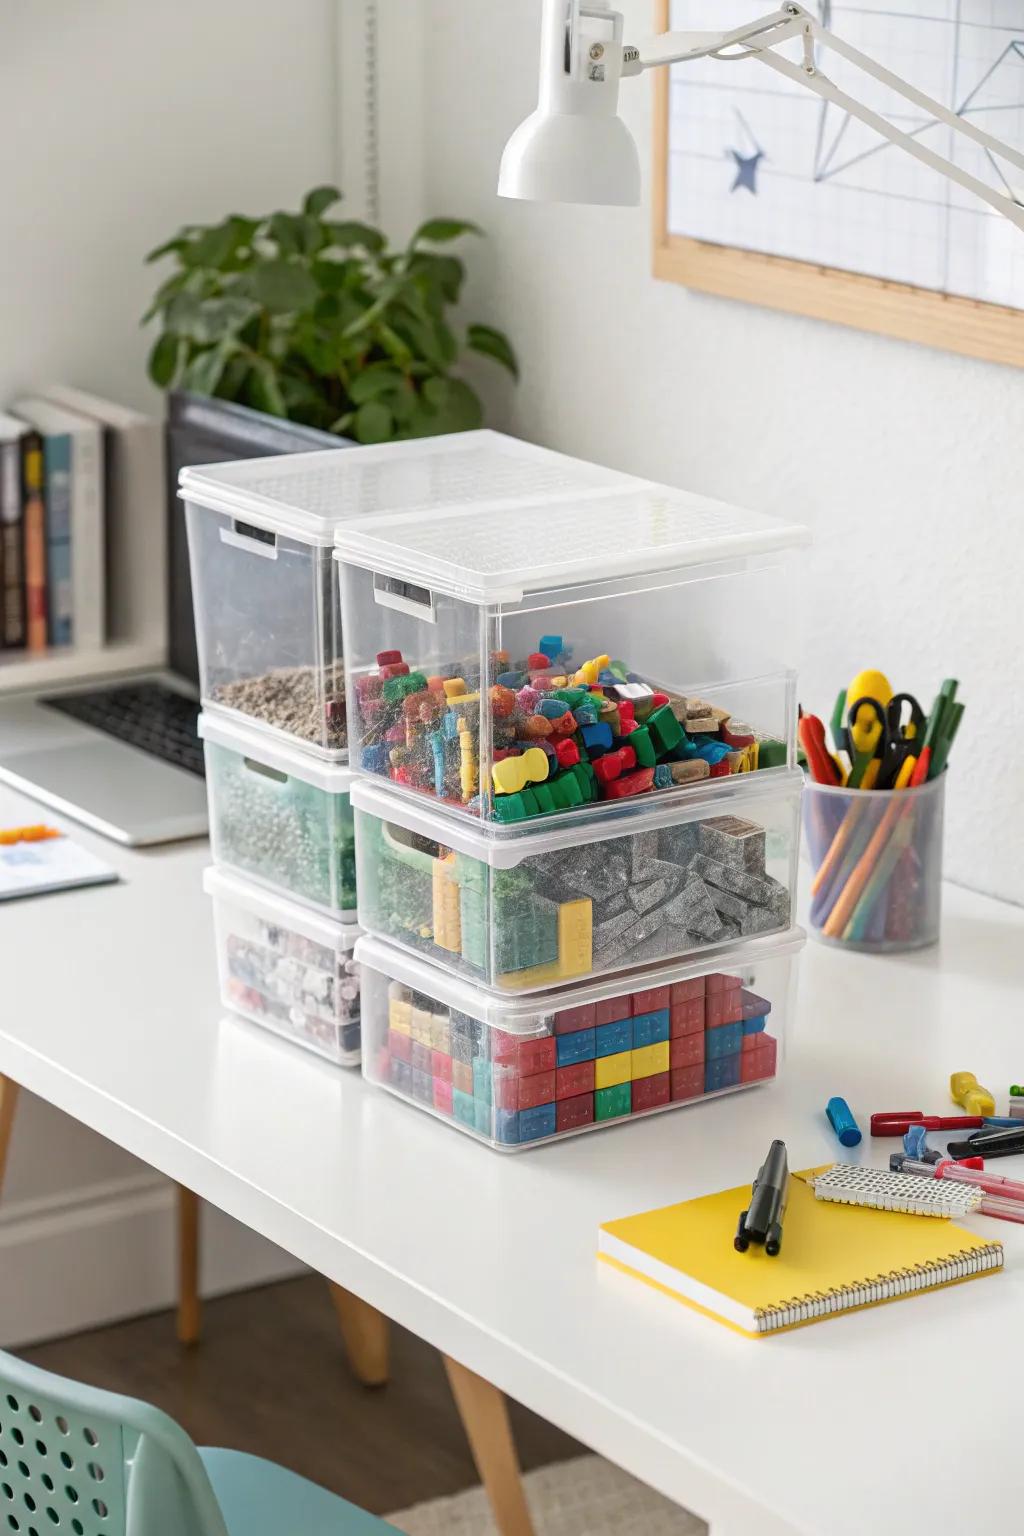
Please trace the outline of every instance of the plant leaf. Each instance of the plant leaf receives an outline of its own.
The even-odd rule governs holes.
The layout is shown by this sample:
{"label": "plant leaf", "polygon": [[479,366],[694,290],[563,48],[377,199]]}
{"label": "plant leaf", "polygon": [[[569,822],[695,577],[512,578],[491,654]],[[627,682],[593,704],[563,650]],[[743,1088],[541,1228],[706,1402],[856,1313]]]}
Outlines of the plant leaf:
{"label": "plant leaf", "polygon": [[416,231],[410,243],[410,248],[415,247],[422,240],[434,243],[447,242],[468,233],[482,235],[483,231],[475,224],[469,221],[447,218],[434,218],[423,223]]}
{"label": "plant leaf", "polygon": [[227,364],[239,347],[233,336],[227,336],[216,345],[194,355],[190,360],[184,372],[183,381],[188,388],[200,394],[210,396],[215,394]]}
{"label": "plant leaf", "polygon": [[481,425],[483,412],[479,399],[471,387],[462,380],[436,376],[423,383],[420,406],[402,436],[419,436],[471,430]]}
{"label": "plant leaf", "polygon": [[397,369],[386,363],[374,363],[365,368],[354,377],[349,392],[352,401],[358,405],[401,388],[405,382],[405,376]]}
{"label": "plant leaf", "polygon": [[311,268],[312,277],[324,292],[335,292],[346,286],[353,272],[358,270],[358,264],[350,259],[340,259],[328,257],[315,260]]}
{"label": "plant leaf", "polygon": [[274,367],[267,359],[254,359],[251,375],[250,392],[254,405],[274,416],[287,417],[287,408],[279,386]]}
{"label": "plant leaf", "polygon": [[344,434],[353,423],[355,413],[351,412],[346,412],[331,423],[328,429],[331,433]]}
{"label": "plant leaf", "polygon": [[258,227],[257,221],[233,215],[220,224],[207,228],[186,244],[180,254],[183,265],[224,270],[230,267],[240,246],[248,244]]}
{"label": "plant leaf", "polygon": [[254,268],[251,275],[253,296],[270,313],[294,313],[311,309],[319,294],[318,286],[306,268],[291,261],[276,258]]}
{"label": "plant leaf", "polygon": [[187,237],[182,233],[164,242],[150,251],[144,258],[146,264],[152,263],[171,253],[180,253],[188,243]]}
{"label": "plant leaf", "polygon": [[500,330],[481,324],[470,324],[467,329],[467,344],[471,349],[496,361],[508,370],[515,379],[519,379],[519,367],[516,355],[507,337]]}
{"label": "plant leaf", "polygon": [[359,221],[325,221],[323,226],[327,233],[331,245],[342,248],[361,247],[373,254],[384,248],[385,242],[383,234],[375,228]]}
{"label": "plant leaf", "polygon": [[326,184],[311,189],[306,195],[303,202],[303,213],[318,219],[324,211],[342,199],[342,194],[338,188]]}
{"label": "plant leaf", "polygon": [[394,422],[391,411],[379,401],[371,400],[359,406],[354,419],[355,437],[360,443],[369,444],[387,441],[393,436]]}
{"label": "plant leaf", "polygon": [[165,331],[156,341],[150,352],[147,364],[148,375],[159,388],[168,388],[177,374],[182,351],[182,344],[176,335]]}

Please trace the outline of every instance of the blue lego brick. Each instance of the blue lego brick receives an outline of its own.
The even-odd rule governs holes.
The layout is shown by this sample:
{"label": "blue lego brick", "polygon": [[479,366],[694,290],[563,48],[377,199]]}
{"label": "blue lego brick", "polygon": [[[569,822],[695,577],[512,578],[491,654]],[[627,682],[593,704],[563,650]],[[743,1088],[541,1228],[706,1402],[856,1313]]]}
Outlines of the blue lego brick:
{"label": "blue lego brick", "polygon": [[410,1064],[396,1057],[391,1057],[389,1065],[389,1079],[391,1086],[400,1092],[409,1095],[412,1091],[412,1070]]}
{"label": "blue lego brick", "polygon": [[556,1130],[556,1106],[554,1102],[550,1102],[519,1111],[519,1139],[520,1143],[554,1135]]}
{"label": "blue lego brick", "polygon": [[431,1074],[416,1068],[411,1068],[411,1091],[414,1098],[418,1101],[431,1106],[433,1105],[433,1079]]}
{"label": "blue lego brick", "polygon": [[474,1098],[474,1127],[476,1131],[483,1135],[490,1137],[492,1133],[492,1112],[490,1101],[485,1101],[479,1098]]}
{"label": "blue lego brick", "polygon": [[564,640],[562,635],[545,635],[540,637],[538,645],[538,652],[547,656],[550,661],[554,661],[562,654],[564,647]]}
{"label": "blue lego brick", "polygon": [[593,1027],[574,1031],[556,1037],[556,1059],[558,1067],[592,1059],[596,1056],[596,1030]]}
{"label": "blue lego brick", "polygon": [[595,1053],[598,1058],[614,1054],[631,1049],[633,1036],[632,1026],[634,1021],[630,1018],[623,1019],[597,1026],[595,1030]]}
{"label": "blue lego brick", "polygon": [[457,1121],[475,1129],[476,1117],[476,1101],[472,1095],[458,1089],[454,1089],[452,1097],[453,1101],[453,1116]]}
{"label": "blue lego brick", "polygon": [[488,1107],[492,1101],[492,1070],[490,1061],[476,1056],[472,1064],[474,1086],[473,1091],[475,1099]]}
{"label": "blue lego brick", "polygon": [[515,1145],[520,1142],[519,1121],[519,1111],[500,1109],[495,1110],[493,1135],[495,1140],[502,1144]]}
{"label": "blue lego brick", "polygon": [[602,755],[606,752],[611,750],[613,738],[610,724],[605,721],[590,725],[584,725],[580,732],[585,747],[590,758]]}
{"label": "blue lego brick", "polygon": [[632,1020],[632,1048],[637,1049],[667,1041],[670,1037],[670,1017],[668,1008],[636,1016]]}
{"label": "blue lego brick", "polygon": [[748,1035],[761,1032],[766,1029],[767,1015],[763,1015],[757,1018],[748,1019],[744,1020],[742,1026],[744,1035]]}
{"label": "blue lego brick", "polygon": [[705,1031],[705,1060],[731,1056],[740,1051],[742,1045],[743,1027],[740,1021],[711,1028]]}
{"label": "blue lego brick", "polygon": [[741,1059],[739,1054],[705,1060],[705,1092],[711,1092],[738,1085],[740,1081]]}
{"label": "blue lego brick", "polygon": [[387,775],[389,766],[388,747],[384,744],[363,746],[360,755],[360,766],[367,772],[382,775]]}

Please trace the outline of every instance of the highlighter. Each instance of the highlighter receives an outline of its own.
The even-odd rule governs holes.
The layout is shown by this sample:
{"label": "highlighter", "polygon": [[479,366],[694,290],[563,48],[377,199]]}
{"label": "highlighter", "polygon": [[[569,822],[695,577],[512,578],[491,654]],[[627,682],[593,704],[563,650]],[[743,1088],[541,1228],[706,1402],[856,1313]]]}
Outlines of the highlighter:
{"label": "highlighter", "polygon": [[961,1106],[970,1114],[990,1116],[995,1114],[995,1103],[992,1094],[979,1084],[974,1074],[966,1071],[952,1073],[950,1080],[950,1091],[953,1101]]}
{"label": "highlighter", "polygon": [[862,1134],[846,1101],[840,1097],[831,1097],[827,1103],[825,1112],[828,1120],[840,1143],[847,1148],[858,1145],[862,1139]]}

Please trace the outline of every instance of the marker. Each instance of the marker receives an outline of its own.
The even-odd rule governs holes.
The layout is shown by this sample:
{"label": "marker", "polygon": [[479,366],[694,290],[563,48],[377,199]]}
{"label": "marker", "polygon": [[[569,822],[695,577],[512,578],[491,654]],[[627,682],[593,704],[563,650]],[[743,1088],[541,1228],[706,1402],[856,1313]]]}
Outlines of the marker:
{"label": "marker", "polygon": [[788,1195],[789,1178],[786,1145],[776,1138],[772,1143],[753,1185],[749,1207],[741,1213],[734,1242],[737,1251],[746,1252],[751,1242],[763,1244],[766,1255],[774,1257],[780,1252],[783,1234],[782,1226]]}
{"label": "marker", "polygon": [[839,1142],[846,1147],[858,1146],[862,1139],[862,1134],[846,1101],[841,1097],[836,1096],[829,1099],[825,1110],[826,1116]]}

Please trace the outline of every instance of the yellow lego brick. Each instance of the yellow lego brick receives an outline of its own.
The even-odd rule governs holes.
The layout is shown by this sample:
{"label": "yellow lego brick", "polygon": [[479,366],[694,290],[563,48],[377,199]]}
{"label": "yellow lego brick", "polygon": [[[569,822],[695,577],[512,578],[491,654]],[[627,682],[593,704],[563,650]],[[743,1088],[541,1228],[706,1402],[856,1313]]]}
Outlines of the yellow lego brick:
{"label": "yellow lego brick", "polygon": [[463,678],[453,678],[443,680],[443,689],[446,697],[449,701],[466,694],[466,684]]}
{"label": "yellow lego brick", "polygon": [[449,858],[435,861],[432,872],[432,906],[433,936],[435,944],[451,953],[459,953],[461,949],[460,893],[458,883],[453,877],[454,872],[453,861]]}
{"label": "yellow lego brick", "polygon": [[[598,1058],[595,1063],[595,1088],[600,1089],[614,1086],[631,1081],[631,1058],[638,1053],[629,1051],[625,1051]],[[668,1058],[667,1045],[666,1041],[666,1071]]]}
{"label": "yellow lego brick", "polygon": [[413,1040],[430,1047],[432,1043],[432,1034],[431,1025],[432,1017],[429,1011],[416,1007],[412,1007],[411,1014],[411,1035]]}
{"label": "yellow lego brick", "polygon": [[530,748],[519,755],[503,759],[493,764],[491,772],[495,791],[501,795],[520,791],[532,782],[541,782],[547,779],[549,770],[548,756],[542,748]]}
{"label": "yellow lego brick", "polygon": [[472,734],[465,729],[459,732],[460,754],[460,786],[464,803],[468,802],[476,793],[478,782],[478,766]]}
{"label": "yellow lego brick", "polygon": [[630,1075],[634,1080],[668,1072],[670,1068],[670,1044],[668,1040],[636,1049],[630,1051],[631,1064]]}
{"label": "yellow lego brick", "polygon": [[756,739],[748,746],[747,750],[750,756],[750,771],[757,771],[759,759],[759,743]]}
{"label": "yellow lego brick", "polygon": [[590,898],[580,898],[560,905],[557,922],[558,950],[558,970],[562,978],[582,975],[590,971],[593,964],[592,929],[592,903]]}
{"label": "yellow lego brick", "polygon": [[411,1035],[411,1004],[407,999],[393,997],[389,999],[388,1020],[390,1029],[405,1035]]}
{"label": "yellow lego brick", "polygon": [[431,1031],[431,1048],[449,1055],[451,1050],[450,1019],[449,1015],[447,1011],[432,1014]]}

